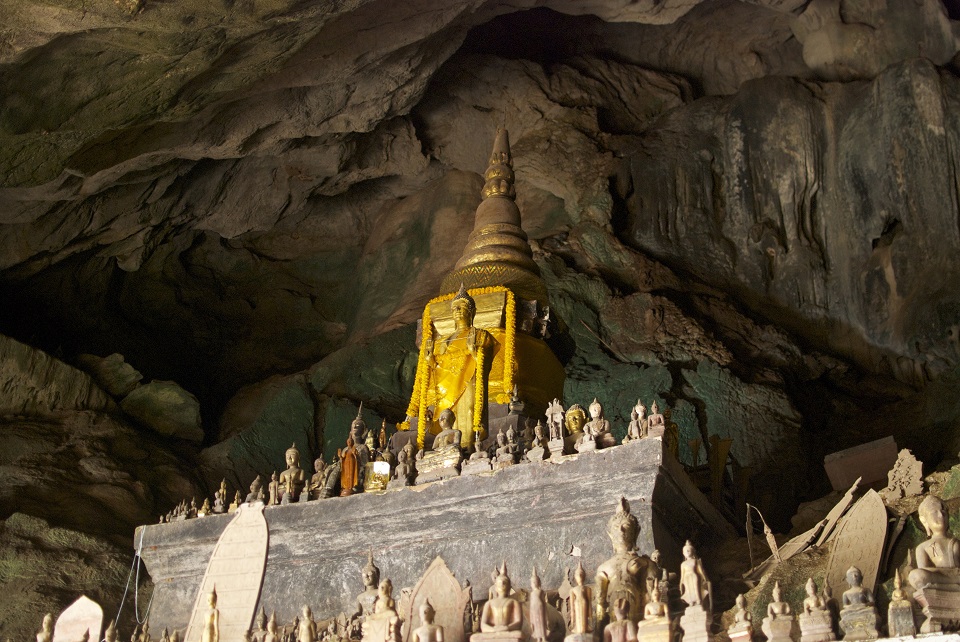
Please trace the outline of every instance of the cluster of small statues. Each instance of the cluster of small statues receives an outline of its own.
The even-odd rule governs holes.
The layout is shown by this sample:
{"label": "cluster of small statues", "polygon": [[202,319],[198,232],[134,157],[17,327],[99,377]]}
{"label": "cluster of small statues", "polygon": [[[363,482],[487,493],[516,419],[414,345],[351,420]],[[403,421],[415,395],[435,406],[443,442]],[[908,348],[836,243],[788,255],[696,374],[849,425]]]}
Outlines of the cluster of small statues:
{"label": "cluster of small statues", "polygon": [[[474,440],[469,447],[463,447],[462,432],[455,428],[456,418],[452,410],[444,409],[437,419],[440,429],[428,446],[417,450],[409,439],[394,455],[389,443],[385,419],[378,433],[368,429],[362,417],[362,405],[351,425],[345,445],[328,465],[321,456],[314,461],[314,474],[308,478],[300,463],[300,452],[294,443],[285,453],[286,469],[279,473],[274,471],[267,482],[260,476],[255,477],[244,497],[238,489],[229,505],[226,479],[222,480],[211,502],[206,498],[198,509],[195,498],[183,501],[160,519],[161,523],[234,512],[243,504],[261,502],[269,507],[426,483],[453,477],[494,471],[520,463],[542,461],[616,445],[609,420],[605,418],[602,404],[595,398],[586,411],[577,403],[565,409],[556,398],[547,408],[545,420],[534,423],[530,418],[510,423],[487,441]],[[631,412],[631,420],[622,443],[659,436],[675,445],[677,428],[670,420],[668,409],[661,413],[656,401],[652,402],[649,416],[646,407],[639,399]],[[510,407],[513,414],[519,414],[523,407],[515,393]],[[427,421],[433,421],[428,408]]]}

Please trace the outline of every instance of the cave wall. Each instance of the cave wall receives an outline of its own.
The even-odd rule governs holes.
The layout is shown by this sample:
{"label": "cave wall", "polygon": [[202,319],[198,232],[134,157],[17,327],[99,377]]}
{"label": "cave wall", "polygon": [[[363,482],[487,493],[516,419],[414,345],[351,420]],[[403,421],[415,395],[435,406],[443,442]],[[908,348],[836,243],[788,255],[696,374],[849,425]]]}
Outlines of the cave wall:
{"label": "cave wall", "polygon": [[[0,44],[0,176],[0,281],[5,433],[14,436],[2,460],[18,481],[0,494],[1,519],[35,518],[115,544],[186,496],[211,491],[221,478],[233,489],[282,466],[283,450],[296,441],[305,463],[334,454],[362,400],[368,425],[400,421],[413,383],[415,322],[467,241],[495,127],[510,129],[519,206],[554,309],[568,327],[565,402],[603,401],[616,434],[622,434],[637,398],[668,405],[681,430],[681,461],[704,460],[689,443],[713,435],[733,438],[732,456],[753,473],[748,497],[782,531],[798,502],[826,492],[822,456],[889,433],[932,466],[960,448],[960,247],[960,88],[956,7],[933,0],[913,3],[772,0],[626,3],[608,0],[355,2],[349,3],[96,1],[17,5]],[[136,373],[121,392],[100,375],[118,352]],[[38,615],[8,631],[20,637],[36,627]],[[41,590],[50,605],[66,592]],[[0,574],[9,583],[31,570]]]}

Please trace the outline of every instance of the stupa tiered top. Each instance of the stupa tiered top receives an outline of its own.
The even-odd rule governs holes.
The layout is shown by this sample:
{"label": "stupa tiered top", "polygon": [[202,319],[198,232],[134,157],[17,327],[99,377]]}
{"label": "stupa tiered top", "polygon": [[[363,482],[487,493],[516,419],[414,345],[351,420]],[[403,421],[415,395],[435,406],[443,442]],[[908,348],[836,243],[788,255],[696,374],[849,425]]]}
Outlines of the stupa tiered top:
{"label": "stupa tiered top", "polygon": [[505,415],[514,394],[536,417],[552,399],[562,397],[564,369],[544,340],[549,334],[550,315],[546,288],[521,225],[521,213],[515,201],[514,175],[507,130],[498,128],[482,192],[483,199],[476,211],[475,227],[455,268],[443,281],[440,295],[425,305],[416,380],[402,428],[417,428],[417,444],[423,448],[427,434],[435,434],[441,430],[435,419],[445,410],[453,411],[463,447],[470,448],[476,439],[488,438],[488,428],[495,433],[494,424]]}

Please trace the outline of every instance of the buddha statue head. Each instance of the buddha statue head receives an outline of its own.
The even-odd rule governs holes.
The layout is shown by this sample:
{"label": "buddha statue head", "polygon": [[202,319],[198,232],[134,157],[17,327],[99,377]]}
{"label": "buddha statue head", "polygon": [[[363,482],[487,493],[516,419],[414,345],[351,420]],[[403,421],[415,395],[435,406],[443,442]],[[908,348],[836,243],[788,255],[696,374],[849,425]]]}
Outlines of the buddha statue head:
{"label": "buddha statue head", "polygon": [[846,580],[848,585],[852,588],[859,588],[862,584],[863,575],[859,568],[855,566],[851,566],[846,573]]}
{"label": "buddha statue head", "polygon": [[363,582],[365,589],[370,590],[378,588],[380,577],[380,570],[375,564],[373,559],[372,550],[368,554],[368,562],[361,572]]}
{"label": "buddha statue head", "polygon": [[650,593],[650,602],[656,603],[660,602],[661,598],[661,592],[659,588],[659,583],[655,582],[652,587]]}
{"label": "buddha statue head", "polygon": [[303,605],[302,610],[303,620],[309,622],[312,618],[312,611],[308,605]]}
{"label": "buddha statue head", "polygon": [[805,588],[807,595],[811,597],[815,597],[817,592],[817,586],[811,576],[806,583]]}
{"label": "buddha statue head", "polygon": [[290,448],[286,450],[285,455],[285,460],[288,467],[292,468],[297,467],[298,469],[300,462],[300,455],[299,451],[293,443]]}
{"label": "buddha statue head", "polygon": [[918,511],[920,521],[924,528],[928,537],[936,535],[943,535],[946,531],[948,522],[947,519],[947,513],[941,500],[933,495],[928,495],[919,506]]}
{"label": "buddha statue head", "polygon": [[315,471],[319,473],[324,470],[326,465],[322,457],[315,459],[314,465]]}
{"label": "buddha statue head", "polygon": [[421,606],[419,611],[420,613],[421,621],[425,624],[432,624],[435,616],[435,610],[428,597]]}
{"label": "buddha statue head", "polygon": [[472,326],[476,311],[476,305],[475,301],[467,292],[465,286],[461,283],[460,289],[451,302],[451,309],[455,324],[458,330],[464,329]]}
{"label": "buddha statue head", "polygon": [[565,422],[567,429],[570,434],[575,434],[581,432],[587,421],[584,409],[578,404],[574,404],[565,412]]}
{"label": "buddha statue head", "polygon": [[603,417],[603,409],[600,403],[596,397],[589,406],[589,411],[591,419],[597,419]]}
{"label": "buddha statue head", "polygon": [[499,597],[506,597],[509,595],[511,588],[511,582],[507,572],[506,562],[504,561],[496,577],[494,584],[496,595]]}
{"label": "buddha statue head", "polygon": [[541,589],[541,581],[537,573],[535,565],[532,570],[531,581],[531,585],[532,589],[537,590]]}
{"label": "buddha statue head", "polygon": [[[621,497],[616,512],[607,523],[607,532],[616,554],[633,552],[636,548],[636,541],[639,535],[639,523],[636,517],[631,514],[629,504],[625,498]],[[688,545],[692,550],[692,545],[688,542],[684,549],[685,558]]]}
{"label": "buddha statue head", "polygon": [[215,608],[217,603],[217,596],[215,584],[208,596],[208,604],[211,608]]}
{"label": "buddha statue head", "polygon": [[780,586],[779,580],[777,580],[773,588],[772,593],[772,602],[783,602],[782,595],[782,590]]}
{"label": "buddha statue head", "polygon": [[695,547],[690,540],[686,540],[685,544],[682,550],[682,553],[685,559],[691,559],[695,557],[696,553]]}
{"label": "buddha statue head", "polygon": [[438,418],[438,422],[442,430],[447,430],[452,428],[455,422],[455,416],[454,412],[450,409],[444,409],[440,414]]}
{"label": "buddha statue head", "polygon": [[642,401],[638,399],[637,403],[632,411],[636,414],[636,419],[641,419],[641,420],[645,417],[646,413],[646,408]]}
{"label": "buddha statue head", "polygon": [[583,586],[585,582],[586,578],[586,573],[584,567],[583,569],[582,560],[578,560],[578,565],[574,572],[574,576],[575,582],[577,586]]}
{"label": "buddha statue head", "polygon": [[656,400],[654,400],[651,405],[651,414],[660,414],[659,412],[659,408],[658,404]]}
{"label": "buddha statue head", "polygon": [[350,429],[350,435],[353,439],[354,444],[358,444],[363,443],[366,432],[366,425],[362,418],[362,403],[361,401],[356,418],[351,422]]}

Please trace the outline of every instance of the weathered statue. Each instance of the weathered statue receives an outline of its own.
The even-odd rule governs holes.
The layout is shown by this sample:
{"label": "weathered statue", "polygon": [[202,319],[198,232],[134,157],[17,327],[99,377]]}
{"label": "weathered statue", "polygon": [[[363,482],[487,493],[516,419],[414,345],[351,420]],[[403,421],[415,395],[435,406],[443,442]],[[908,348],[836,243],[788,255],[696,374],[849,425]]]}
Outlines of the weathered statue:
{"label": "weathered statue", "polygon": [[563,429],[564,411],[558,399],[554,399],[548,406],[546,412],[547,424],[549,431],[549,436],[550,440],[557,440],[563,438]]}
{"label": "weathered statue", "polygon": [[705,574],[702,563],[692,543],[688,540],[683,548],[684,561],[680,565],[680,584],[681,598],[690,606],[703,604],[709,592],[709,583]]}
{"label": "weathered statue", "polygon": [[151,636],[149,630],[149,616],[144,621],[140,634],[138,638],[139,642],[151,642]]}
{"label": "weathered statue", "polygon": [[371,459],[371,454],[366,444],[366,439],[368,435],[368,431],[365,423],[362,417],[362,403],[361,401],[356,418],[351,422],[350,431],[350,437],[353,441],[357,453],[359,470],[361,474],[365,466]]}
{"label": "weathered statue", "polygon": [[531,638],[533,642],[546,642],[548,635],[548,621],[546,595],[542,589],[540,579],[534,566],[531,577],[531,590],[529,596],[529,614],[531,633]]}
{"label": "weathered statue", "polygon": [[664,434],[665,426],[665,422],[664,415],[660,413],[659,407],[655,399],[651,405],[650,409],[651,413],[647,420],[647,433],[651,436],[661,436]]}
{"label": "weathered statue", "polygon": [[379,583],[378,595],[374,605],[374,612],[365,619],[362,627],[363,633],[362,638],[364,642],[400,642],[400,619],[396,611],[396,605],[392,597],[393,583],[387,578]]}
{"label": "weathered statue", "polygon": [[219,642],[219,611],[217,608],[217,598],[215,586],[208,597],[208,603],[209,609],[204,619],[200,642]]}
{"label": "weathered statue", "polygon": [[790,642],[793,625],[793,615],[789,604],[782,599],[782,590],[777,580],[772,591],[772,598],[767,607],[767,614],[762,623],[762,631],[767,637],[769,642]]}
{"label": "weathered statue", "polygon": [[807,595],[803,603],[803,611],[799,617],[799,623],[801,635],[801,642],[830,642],[834,640],[832,616],[823,597],[818,594],[817,584],[810,577],[805,587]]}
{"label": "weathered statue", "polygon": [[916,628],[913,616],[913,608],[906,593],[902,588],[902,581],[900,576],[899,569],[895,569],[894,590],[891,595],[888,607],[888,632],[890,637],[913,637],[916,633]]}
{"label": "weathered statue", "polygon": [[580,561],[574,573],[575,586],[571,589],[569,598],[570,620],[569,634],[585,634],[592,631],[591,620],[591,613],[592,597],[590,588],[585,585],[586,573]]}
{"label": "weathered statue", "polygon": [[661,600],[661,594],[659,585],[655,583],[649,592],[649,600],[644,609],[644,618],[637,625],[637,638],[642,642],[671,642],[674,638],[674,628],[670,618],[667,604]]}
{"label": "weathered statue", "polygon": [[310,499],[320,499],[325,480],[326,464],[321,456],[315,460],[314,465],[315,472],[311,477],[308,485],[309,495]]}
{"label": "weathered statue", "polygon": [[627,602],[621,599],[615,602],[613,608],[615,620],[609,624],[604,629],[603,642],[635,642],[638,638],[638,629],[636,624],[632,621],[626,618],[628,606]]}
{"label": "weathered statue", "polygon": [[111,620],[106,629],[104,633],[104,638],[105,642],[117,642],[118,636],[116,626],[116,620]]}
{"label": "weathered statue", "polygon": [[378,589],[380,581],[380,570],[374,563],[372,551],[368,555],[368,561],[365,567],[361,570],[361,575],[364,587],[364,591],[357,596],[354,611],[351,615],[352,619],[358,617],[362,620],[371,615],[374,611],[374,607],[379,594]]}
{"label": "weathered statue", "polygon": [[258,501],[263,501],[262,483],[259,474],[253,481],[250,486],[250,491],[245,500],[248,503],[252,503]]}
{"label": "weathered statue", "polygon": [[302,609],[302,616],[299,623],[298,630],[297,642],[317,642],[317,633],[316,624],[313,619],[311,610],[308,605],[304,605]]}
{"label": "weathered statue", "polygon": [[470,455],[469,459],[472,460],[489,459],[489,453],[482,447],[482,443],[479,439],[475,443],[475,451]]}
{"label": "weathered statue", "polygon": [[648,601],[644,609],[644,621],[649,621],[661,618],[669,617],[669,611],[666,603],[661,600],[661,593],[658,585],[655,583],[650,592]]}
{"label": "weathered statue", "polygon": [[548,443],[545,434],[545,428],[542,421],[538,421],[533,430],[533,437],[530,443],[530,447],[525,456],[528,461],[542,461],[548,454]]}
{"label": "weathered statue", "polygon": [[444,636],[443,627],[434,623],[435,609],[427,598],[420,608],[421,626],[414,630],[412,634],[412,642],[444,642]]}
{"label": "weathered statue", "polygon": [[612,616],[612,606],[617,599],[625,599],[628,605],[627,618],[636,622],[641,618],[643,607],[646,602],[646,578],[649,558],[639,556],[636,551],[636,543],[640,530],[638,519],[631,514],[629,504],[625,498],[621,498],[614,516],[607,523],[607,533],[614,550],[614,555],[598,567],[596,578],[597,626],[604,625]]}
{"label": "weathered statue", "polygon": [[306,479],[305,474],[300,465],[300,454],[294,443],[285,453],[285,460],[288,467],[280,476],[279,480],[280,486],[280,490],[283,494],[285,502],[289,503],[298,501],[301,492],[304,487]]}
{"label": "weathered statue", "polygon": [[589,407],[590,416],[591,418],[586,427],[596,442],[598,448],[603,448],[615,445],[615,441],[610,429],[610,423],[604,416],[602,404],[595,398]]}
{"label": "weathered statue", "polygon": [[497,433],[497,447],[495,455],[498,463],[504,463],[511,464],[515,463],[515,447],[508,443],[506,436],[504,432]]}
{"label": "weathered statue", "polygon": [[646,408],[638,398],[637,403],[631,411],[631,421],[628,426],[627,432],[624,439],[624,443],[640,439],[646,436],[647,429]]}
{"label": "weathered statue", "polygon": [[[479,641],[485,639],[483,634],[510,632],[520,632],[522,627],[522,611],[520,603],[514,598],[510,596],[511,585],[505,562],[501,568],[494,585],[494,596],[484,604],[480,621],[481,634],[475,634],[473,639]],[[489,636],[495,639],[499,636]]]}
{"label": "weathered statue", "polygon": [[751,642],[753,630],[752,625],[752,614],[747,610],[746,597],[740,593],[736,599],[737,610],[734,617],[734,623],[728,628],[727,632],[731,642]]}
{"label": "weathered statue", "polygon": [[439,415],[438,420],[441,430],[436,436],[433,443],[433,451],[443,451],[457,449],[461,448],[462,435],[462,431],[454,428],[456,418],[454,413],[449,409],[444,409]]}
{"label": "weathered statue", "polygon": [[414,468],[411,462],[409,443],[399,452],[397,458],[397,464],[394,470],[394,479],[403,480],[404,484],[408,486],[412,484]]}
{"label": "weathered statue", "polygon": [[198,508],[198,516],[202,517],[208,515],[212,513],[212,509],[208,498],[204,498],[203,504],[199,510]]}
{"label": "weathered statue", "polygon": [[348,437],[345,449],[338,449],[337,455],[340,462],[341,472],[340,478],[341,490],[340,496],[348,496],[357,492],[360,481],[359,472],[359,460],[356,448],[355,449],[353,437]]}
{"label": "weathered statue", "polygon": [[271,615],[267,625],[267,633],[264,638],[264,642],[281,642],[280,637],[278,634],[278,627],[275,610]]}
{"label": "weathered statue", "polygon": [[[475,438],[481,439],[485,436],[482,417],[475,417],[475,409],[486,409],[486,398],[477,401],[478,388],[485,397],[486,386],[485,382],[496,344],[495,340],[490,333],[473,325],[476,312],[476,303],[461,283],[460,290],[450,303],[455,327],[450,335],[440,338],[426,337],[426,356],[429,369],[429,384],[434,390],[437,409],[453,409],[456,417],[456,428],[461,431],[461,446],[469,447]],[[484,363],[484,372],[477,372],[477,362]],[[481,380],[481,386],[476,385],[478,376]]]}
{"label": "weathered statue", "polygon": [[229,505],[228,509],[228,513],[234,513],[239,507],[242,502],[240,492],[238,489],[235,493],[233,502]]}
{"label": "weathered statue", "polygon": [[564,418],[567,431],[569,436],[574,440],[578,440],[583,432],[583,428],[587,422],[586,414],[583,408],[578,404],[574,404],[566,410]]}
{"label": "weathered statue", "polygon": [[53,636],[54,619],[52,613],[46,613],[42,621],[41,630],[37,633],[36,638],[37,642],[52,642]]}
{"label": "weathered statue", "polygon": [[932,585],[955,587],[951,590],[960,590],[960,542],[948,533],[948,515],[942,501],[934,495],[930,495],[923,500],[918,509],[919,518],[926,531],[929,539],[917,546],[915,555],[917,568],[909,573],[909,582],[917,590]]}
{"label": "weathered statue", "polygon": [[279,504],[280,496],[280,487],[276,471],[274,471],[271,476],[271,480],[268,486],[269,498],[268,506],[275,506]]}
{"label": "weathered statue", "polygon": [[873,640],[879,636],[877,629],[879,622],[872,592],[868,589],[862,586],[863,574],[857,567],[853,566],[847,571],[846,580],[850,588],[842,594],[842,608],[840,612],[840,627],[844,633],[844,640]]}

